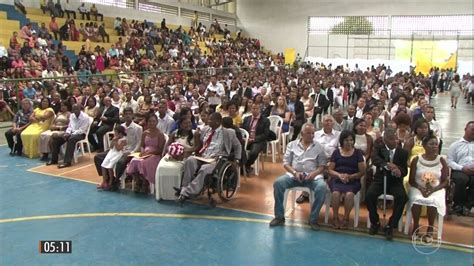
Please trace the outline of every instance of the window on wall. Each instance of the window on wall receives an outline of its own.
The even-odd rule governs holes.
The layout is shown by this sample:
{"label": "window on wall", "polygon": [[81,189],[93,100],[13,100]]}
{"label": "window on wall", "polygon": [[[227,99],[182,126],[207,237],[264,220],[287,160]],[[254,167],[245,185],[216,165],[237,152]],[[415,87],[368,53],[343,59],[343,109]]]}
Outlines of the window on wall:
{"label": "window on wall", "polygon": [[345,35],[389,35],[387,34],[407,36],[414,34],[419,35],[433,35],[437,36],[450,35],[474,35],[474,25],[473,27],[474,16],[470,15],[455,15],[451,16],[394,16],[390,17],[386,16],[348,16],[344,17],[340,16],[328,17],[310,17],[308,21],[308,30],[309,34],[314,35],[338,34]]}
{"label": "window on wall", "polygon": [[119,7],[124,8],[133,8],[134,6],[134,0],[81,0],[81,2],[88,3],[93,3],[102,5]]}
{"label": "window on wall", "polygon": [[413,34],[420,35],[457,35],[458,33],[461,35],[473,35],[473,22],[474,16],[470,15],[458,15],[454,16],[392,16],[392,35],[409,35]]}
{"label": "window on wall", "polygon": [[317,35],[320,34],[341,34],[345,35],[349,34],[353,34],[360,35],[358,34],[369,35],[367,34],[380,35],[387,34],[389,17],[381,16],[348,16],[344,17],[338,16],[333,17],[309,17],[309,33]]}

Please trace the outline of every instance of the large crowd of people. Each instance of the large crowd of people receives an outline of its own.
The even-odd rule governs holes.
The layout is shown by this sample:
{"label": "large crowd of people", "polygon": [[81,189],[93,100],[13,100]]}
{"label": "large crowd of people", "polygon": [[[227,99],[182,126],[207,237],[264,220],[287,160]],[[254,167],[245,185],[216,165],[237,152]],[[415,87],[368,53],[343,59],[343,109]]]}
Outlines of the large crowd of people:
{"label": "large crowd of people", "polygon": [[[154,174],[179,168],[183,171],[181,186],[175,187],[177,200],[182,203],[199,195],[204,186],[205,176],[213,172],[216,165],[212,160],[219,156],[232,157],[246,172],[251,174],[259,154],[265,151],[269,141],[277,139],[276,134],[291,134],[283,159],[285,173],[274,182],[275,216],[269,226],[283,225],[285,221],[283,195],[287,188],[307,186],[314,194],[309,223],[314,230],[320,229],[317,220],[328,190],[332,198],[334,228],[346,230],[356,194],[362,193],[369,211],[371,226],[369,233],[376,234],[381,226],[377,212],[377,199],[383,192],[384,181],[394,199],[394,213],[384,228],[384,235],[390,240],[407,202],[413,205],[414,231],[418,228],[421,206],[428,206],[428,224],[433,225],[435,214],[446,214],[445,192],[448,188],[448,167],[452,169],[451,182],[455,184],[452,212],[465,216],[473,206],[474,158],[472,154],[474,142],[474,121],[467,122],[463,138],[449,147],[447,160],[439,155],[443,138],[442,126],[435,118],[435,107],[430,105],[432,94],[445,90],[437,79],[439,70],[435,69],[428,75],[417,73],[390,73],[384,65],[363,69],[340,66],[334,68],[320,64],[301,63],[295,68],[281,65],[283,56],[272,56],[262,51],[259,40],[240,37],[217,40],[208,33],[200,35],[201,29],[185,31],[181,28],[169,30],[164,20],[159,27],[118,18],[115,30],[124,37],[108,48],[84,46],[74,67],[63,53],[61,45],[55,46],[51,41],[53,37],[31,32],[31,25],[27,25],[11,38],[7,56],[2,57],[1,75],[6,78],[45,78],[18,82],[18,92],[12,81],[2,82],[1,116],[4,121],[13,120],[13,127],[5,134],[12,156],[40,157],[48,164],[63,168],[72,166],[77,141],[87,140],[91,151],[97,152],[94,160],[98,173],[104,180],[96,187],[101,190],[118,190],[121,178],[133,178],[133,191],[148,193],[157,178]],[[447,89],[453,99],[451,108],[456,108],[458,97],[474,98],[474,76],[453,74]],[[270,116],[282,118],[281,131],[270,131]],[[248,132],[248,153],[245,149],[240,127]],[[203,39],[210,53],[202,52],[196,42]],[[106,69],[112,69],[115,76],[97,76]],[[308,200],[309,195],[302,193],[296,200],[300,203]],[[76,34],[65,34],[59,29],[61,39],[74,38]],[[342,203],[345,211],[341,220],[338,209]],[[155,51],[154,44],[161,44],[162,54]],[[68,21],[66,27],[70,32],[75,22]],[[90,36],[78,29],[83,38],[90,40]],[[65,143],[65,148],[60,163],[61,148]]]}

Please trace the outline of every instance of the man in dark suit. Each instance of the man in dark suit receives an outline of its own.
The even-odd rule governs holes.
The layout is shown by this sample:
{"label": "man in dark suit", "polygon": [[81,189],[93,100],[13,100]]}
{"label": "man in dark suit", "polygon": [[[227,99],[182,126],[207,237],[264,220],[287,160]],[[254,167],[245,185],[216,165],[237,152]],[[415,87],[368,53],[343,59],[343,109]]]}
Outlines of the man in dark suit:
{"label": "man in dark suit", "polygon": [[290,109],[292,112],[292,120],[291,125],[293,128],[293,135],[291,141],[296,140],[301,131],[302,126],[306,121],[304,104],[298,99],[298,95],[296,87],[290,92],[289,96],[288,105]]}
{"label": "man in dark suit", "polygon": [[251,165],[253,165],[257,158],[259,153],[263,151],[266,147],[269,134],[270,130],[270,122],[267,117],[261,115],[260,110],[260,103],[253,103],[251,111],[252,115],[245,118],[243,122],[242,128],[249,132],[249,138],[247,148],[249,151],[247,160],[245,165],[247,173],[251,172]]}
{"label": "man in dark suit", "polygon": [[326,111],[329,106],[329,101],[326,96],[319,91],[321,90],[319,86],[320,85],[317,85],[313,86],[314,93],[311,97],[313,98],[315,104],[314,105],[314,109],[313,116],[311,120],[312,123],[314,124],[316,120],[317,115],[320,115],[320,119],[325,109]]}
{"label": "man in dark suit", "polygon": [[[100,107],[97,117],[95,118],[90,130],[88,137],[89,141],[93,148],[95,150],[99,152],[103,152],[104,148],[103,143],[103,137],[107,132],[112,131],[115,124],[119,122],[119,109],[111,104],[111,97],[105,97],[103,101],[104,105]],[[95,133],[97,137],[97,142],[94,136]]]}
{"label": "man in dark suit", "polygon": [[396,228],[403,213],[404,207],[407,201],[407,196],[403,184],[403,177],[407,175],[407,170],[408,152],[397,145],[397,135],[395,129],[387,127],[384,132],[383,138],[381,138],[375,143],[372,154],[372,162],[376,169],[373,182],[368,189],[366,195],[365,200],[368,209],[371,226],[369,232],[372,235],[377,233],[380,227],[379,216],[377,212],[377,201],[379,196],[383,194],[384,184],[384,176],[386,176],[386,182],[387,188],[386,193],[394,197],[394,209],[392,215],[384,228],[384,234],[387,239],[391,241],[393,228]]}

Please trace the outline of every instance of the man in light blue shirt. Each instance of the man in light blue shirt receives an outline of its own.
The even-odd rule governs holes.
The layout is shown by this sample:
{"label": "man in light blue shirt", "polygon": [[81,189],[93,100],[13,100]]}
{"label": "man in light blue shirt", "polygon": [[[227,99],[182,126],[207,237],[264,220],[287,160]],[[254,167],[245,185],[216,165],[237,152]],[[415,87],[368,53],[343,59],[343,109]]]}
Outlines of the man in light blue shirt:
{"label": "man in light blue shirt", "polygon": [[468,213],[470,209],[474,204],[474,121],[469,121],[466,125],[463,138],[453,143],[449,148],[447,160],[448,165],[452,170],[452,179],[455,184],[455,188],[453,202],[454,200],[453,212],[463,215]]}
{"label": "man in light blue shirt", "polygon": [[286,190],[295,187],[308,187],[314,194],[314,202],[312,203],[309,223],[312,229],[318,231],[320,226],[317,222],[318,216],[325,199],[327,191],[327,186],[323,177],[323,173],[327,160],[323,147],[317,142],[313,140],[315,129],[312,124],[305,124],[302,129],[301,134],[301,138],[290,142],[285,153],[283,163],[287,173],[277,178],[273,185],[274,189],[275,210],[275,217],[270,223],[270,227],[282,225],[285,223],[284,196]]}

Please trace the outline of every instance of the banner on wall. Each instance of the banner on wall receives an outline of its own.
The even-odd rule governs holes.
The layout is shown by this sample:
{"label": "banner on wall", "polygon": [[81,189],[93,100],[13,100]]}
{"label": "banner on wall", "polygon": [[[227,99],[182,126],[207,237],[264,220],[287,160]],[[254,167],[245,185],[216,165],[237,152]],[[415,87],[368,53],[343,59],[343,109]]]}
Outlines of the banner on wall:
{"label": "banner on wall", "polygon": [[294,63],[296,59],[296,52],[295,48],[285,48],[284,53],[285,60],[285,64],[289,64],[290,65],[294,64]]}
{"label": "banner on wall", "polygon": [[420,72],[427,75],[432,67],[438,67],[441,69],[456,68],[457,46],[457,40],[442,40],[438,41],[426,40],[417,40],[413,41],[405,40],[395,40],[396,54],[395,56],[396,60],[408,60],[412,59],[412,61],[416,66],[416,72]]}

